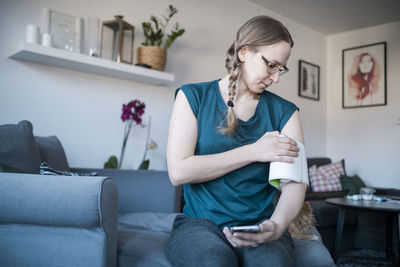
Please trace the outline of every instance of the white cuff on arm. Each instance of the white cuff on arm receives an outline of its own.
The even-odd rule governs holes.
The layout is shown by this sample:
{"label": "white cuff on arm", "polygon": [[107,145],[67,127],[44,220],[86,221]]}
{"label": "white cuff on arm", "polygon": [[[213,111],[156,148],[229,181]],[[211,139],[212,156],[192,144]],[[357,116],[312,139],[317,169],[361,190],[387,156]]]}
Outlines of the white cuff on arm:
{"label": "white cuff on arm", "polygon": [[307,162],[306,151],[304,144],[300,142],[296,141],[297,145],[300,149],[298,157],[294,158],[294,163],[275,162],[271,162],[270,164],[269,179],[269,183],[276,188],[280,190],[282,185],[290,181],[307,184],[309,187],[309,182]]}

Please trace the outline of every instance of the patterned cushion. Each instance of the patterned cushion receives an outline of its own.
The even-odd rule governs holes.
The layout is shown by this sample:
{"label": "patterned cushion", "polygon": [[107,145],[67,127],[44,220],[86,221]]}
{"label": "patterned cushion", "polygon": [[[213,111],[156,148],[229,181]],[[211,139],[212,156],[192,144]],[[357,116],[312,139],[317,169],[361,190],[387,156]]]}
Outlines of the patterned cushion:
{"label": "patterned cushion", "polygon": [[322,192],[337,191],[341,191],[342,187],[340,181],[340,175],[345,175],[344,167],[341,161],[335,163],[324,165],[317,168],[314,164],[309,170],[309,175],[311,186],[313,192]]}
{"label": "patterned cushion", "polygon": [[99,175],[95,171],[86,173],[81,173],[73,172],[69,171],[57,170],[49,166],[48,166],[46,162],[42,162],[40,165],[40,174],[43,175],[55,175],[74,176],[95,176]]}

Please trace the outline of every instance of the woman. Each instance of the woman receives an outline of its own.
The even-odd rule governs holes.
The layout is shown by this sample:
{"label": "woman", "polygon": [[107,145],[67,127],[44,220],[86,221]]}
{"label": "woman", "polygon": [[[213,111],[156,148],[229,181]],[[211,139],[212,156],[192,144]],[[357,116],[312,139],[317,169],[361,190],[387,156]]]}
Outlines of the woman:
{"label": "woman", "polygon": [[[258,16],[249,20],[238,30],[236,39],[227,52],[226,66],[228,73],[223,79],[210,82],[185,85],[178,89],[171,118],[167,152],[168,169],[171,181],[175,186],[184,185],[185,205],[183,215],[177,215],[167,249],[168,258],[173,266],[293,266],[293,242],[286,228],[299,212],[303,204],[306,188],[305,184],[289,182],[282,186],[282,194],[275,209],[272,202],[274,189],[268,182],[269,162],[278,161],[292,163],[299,152],[295,140],[303,142],[302,130],[297,106],[266,90],[271,84],[279,82],[280,76],[288,71],[286,66],[293,42],[288,30],[279,22],[267,16]],[[231,232],[229,226],[241,224],[259,224],[261,230],[253,233]]]}

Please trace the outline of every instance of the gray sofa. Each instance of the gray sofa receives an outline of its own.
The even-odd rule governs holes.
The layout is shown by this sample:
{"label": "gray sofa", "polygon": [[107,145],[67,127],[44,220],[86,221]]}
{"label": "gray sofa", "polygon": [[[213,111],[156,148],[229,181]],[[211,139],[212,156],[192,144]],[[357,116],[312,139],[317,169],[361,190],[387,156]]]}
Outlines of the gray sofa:
{"label": "gray sofa", "polygon": [[[173,186],[170,182],[166,171],[121,170],[69,168],[62,145],[56,137],[33,137],[31,124],[25,121],[15,125],[0,125],[0,164],[14,163],[12,170],[3,167],[3,171],[13,171],[18,170],[30,173],[0,173],[0,266],[159,266],[170,266],[165,253],[165,249],[175,216],[181,209],[181,189]],[[297,266],[334,266],[331,256],[321,241],[295,240]],[[48,165],[56,169],[78,173],[98,172],[98,176],[68,176],[40,175],[37,162],[46,161]],[[312,233],[319,236],[317,229],[313,228]]]}

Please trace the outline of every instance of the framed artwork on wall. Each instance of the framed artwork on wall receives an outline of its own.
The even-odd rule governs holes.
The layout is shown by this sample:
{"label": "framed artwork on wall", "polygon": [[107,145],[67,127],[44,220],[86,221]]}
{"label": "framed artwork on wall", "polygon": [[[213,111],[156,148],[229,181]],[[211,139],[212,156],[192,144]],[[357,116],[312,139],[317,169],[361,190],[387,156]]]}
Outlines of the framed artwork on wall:
{"label": "framed artwork on wall", "polygon": [[312,100],[319,101],[320,97],[320,68],[318,65],[307,62],[303,60],[299,60],[299,76],[298,95],[301,97],[307,98]]}
{"label": "framed artwork on wall", "polygon": [[49,32],[52,37],[52,43],[53,47],[69,51],[74,52],[80,53],[81,49],[81,36],[82,32],[81,29],[82,25],[81,18],[76,17],[51,9],[46,9],[47,16],[46,21],[48,34]]}
{"label": "framed artwork on wall", "polygon": [[342,108],[353,108],[377,106],[387,105],[386,80],[386,42],[380,42],[351,48],[343,49],[342,54]]}

